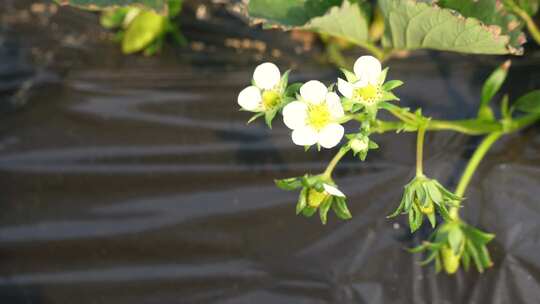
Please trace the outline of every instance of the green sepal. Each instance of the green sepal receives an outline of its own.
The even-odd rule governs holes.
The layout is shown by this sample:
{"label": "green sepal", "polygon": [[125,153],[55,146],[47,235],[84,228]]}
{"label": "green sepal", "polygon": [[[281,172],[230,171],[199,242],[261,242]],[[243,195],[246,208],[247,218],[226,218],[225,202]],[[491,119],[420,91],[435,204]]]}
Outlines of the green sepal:
{"label": "green sepal", "polygon": [[272,129],[272,122],[275,117],[277,114],[279,110],[280,109],[274,109],[264,112],[264,116],[266,125],[271,129]]}
{"label": "green sepal", "polygon": [[434,227],[435,229],[436,223],[436,217],[435,212],[431,212],[433,213],[427,214],[427,217],[433,229]]}
{"label": "green sepal", "polygon": [[403,85],[403,81],[399,80],[390,80],[382,85],[382,89],[385,91],[390,91],[394,89]]}
{"label": "green sepal", "polygon": [[457,226],[449,231],[448,234],[448,242],[452,250],[455,255],[459,255],[461,250],[462,243],[464,240],[463,232],[461,230],[459,226]]}
{"label": "green sepal", "polygon": [[275,183],[277,187],[284,190],[289,191],[302,187],[302,183],[300,178],[296,177],[291,178],[279,179],[274,180]]}
{"label": "green sepal", "polygon": [[379,98],[379,102],[394,101],[398,101],[400,100],[396,95],[389,91],[383,91],[380,100]]}
{"label": "green sepal", "polygon": [[306,208],[307,204],[307,188],[303,188],[300,193],[299,196],[298,201],[296,205],[296,215],[298,215]]}
{"label": "green sepal", "polygon": [[319,207],[319,213],[321,221],[323,225],[326,225],[327,221],[327,216],[328,212],[331,207],[333,201],[333,197],[331,196],[329,196],[323,201]]}
{"label": "green sepal", "polygon": [[292,101],[293,100],[296,100],[296,96],[299,92],[300,88],[303,84],[304,83],[293,83],[287,87],[284,94],[288,97],[293,97]]}
{"label": "green sepal", "polygon": [[385,82],[389,68],[387,67],[385,68],[384,68],[381,72],[379,76],[378,81],[379,84],[383,84]]}
{"label": "green sepal", "polygon": [[286,91],[288,83],[289,74],[291,70],[290,69],[286,71],[285,71],[281,77],[278,87],[278,91],[282,94]]}
{"label": "green sepal", "polygon": [[302,214],[303,216],[308,218],[312,216],[316,213],[317,209],[318,208],[309,207],[311,206],[306,206],[306,207],[302,209]]}
{"label": "green sepal", "polygon": [[340,70],[342,71],[348,83],[354,83],[358,81],[358,79],[356,75],[352,72],[346,69],[342,68]]}
{"label": "green sepal", "polygon": [[337,217],[343,220],[347,220],[352,218],[352,215],[349,210],[346,203],[345,198],[339,197],[335,197],[334,199],[334,203],[332,204],[332,208]]}
{"label": "green sepal", "polygon": [[250,124],[251,123],[260,117],[265,115],[265,113],[263,112],[258,112],[249,119],[246,124]]}

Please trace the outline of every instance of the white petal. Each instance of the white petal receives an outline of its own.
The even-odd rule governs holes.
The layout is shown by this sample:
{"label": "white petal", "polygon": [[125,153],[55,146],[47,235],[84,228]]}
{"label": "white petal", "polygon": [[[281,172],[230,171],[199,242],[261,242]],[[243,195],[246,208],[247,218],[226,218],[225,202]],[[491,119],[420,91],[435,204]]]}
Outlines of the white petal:
{"label": "white petal", "polygon": [[245,88],[239,93],[238,98],[238,103],[244,110],[251,111],[256,111],[260,108],[262,100],[260,89],[254,86],[250,86]]}
{"label": "white petal", "polygon": [[360,79],[362,80],[359,80],[352,85],[354,89],[358,88],[361,88],[366,86],[370,83],[366,80],[364,79]]}
{"label": "white petal", "polygon": [[344,116],[344,111],[339,96],[335,93],[333,92],[329,92],[326,97],[326,103],[333,119],[339,119]]}
{"label": "white petal", "polygon": [[323,187],[325,191],[331,195],[341,197],[345,197],[345,194],[342,192],[337,188],[328,184],[324,183],[323,182]]}
{"label": "white petal", "polygon": [[344,128],[340,125],[336,123],[331,123],[322,129],[318,135],[318,142],[322,147],[327,148],[331,148],[336,146],[341,140],[344,134]]}
{"label": "white petal", "polygon": [[302,85],[300,89],[300,94],[305,101],[315,104],[318,104],[325,100],[328,91],[326,86],[322,82],[315,80],[311,80]]}
{"label": "white petal", "polygon": [[378,82],[378,79],[381,72],[382,68],[380,61],[376,58],[372,56],[362,56],[358,58],[354,65],[354,71],[356,75],[359,79],[364,80],[370,83],[374,84]]}
{"label": "white petal", "polygon": [[315,130],[312,128],[308,126],[304,126],[297,129],[293,130],[292,134],[292,138],[293,142],[297,145],[304,146],[310,146],[316,143],[317,143],[318,136]]}
{"label": "white petal", "polygon": [[338,84],[337,82],[338,91],[344,96],[348,98],[352,98],[353,94],[353,86],[348,82],[340,78],[338,78]]}
{"label": "white petal", "polygon": [[303,102],[297,101],[293,101],[285,106],[283,110],[283,117],[285,125],[289,128],[294,130],[295,129],[302,127],[306,125],[307,111],[307,105]]}
{"label": "white petal", "polygon": [[253,78],[256,86],[262,89],[269,90],[275,87],[279,83],[281,78],[281,74],[278,67],[275,64],[268,62],[258,65],[254,71]]}

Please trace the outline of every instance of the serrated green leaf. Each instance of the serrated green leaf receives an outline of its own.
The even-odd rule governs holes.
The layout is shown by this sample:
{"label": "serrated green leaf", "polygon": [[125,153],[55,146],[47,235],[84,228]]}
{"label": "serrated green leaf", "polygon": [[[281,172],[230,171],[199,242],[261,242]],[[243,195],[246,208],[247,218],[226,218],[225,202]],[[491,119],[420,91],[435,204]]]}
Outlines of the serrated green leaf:
{"label": "serrated green leaf", "polygon": [[248,6],[248,11],[251,18],[260,18],[265,20],[271,24],[289,26],[299,26],[303,25],[313,18],[319,16],[324,15],[330,7],[340,5],[343,0],[316,1],[300,0],[250,0]]}
{"label": "serrated green leaf", "polygon": [[415,0],[380,0],[378,2],[385,17],[385,33],[382,41],[384,46],[396,49],[411,50],[423,48],[468,53],[493,54],[519,54],[522,49],[510,44],[510,36],[499,34],[495,28],[484,25],[476,18],[467,18],[457,15],[453,10],[442,8]]}
{"label": "serrated green leaf", "polygon": [[465,17],[471,17],[476,19],[491,27],[493,31],[506,35],[510,38],[509,45],[517,50],[521,49],[521,45],[524,41],[523,33],[521,32],[522,26],[521,20],[516,16],[510,13],[500,2],[500,0],[440,0],[436,3],[442,7],[455,10]]}
{"label": "serrated green leaf", "polygon": [[251,18],[260,18],[271,25],[278,25],[287,31],[294,28],[308,30],[341,38],[360,45],[365,44],[368,40],[368,31],[369,13],[365,11],[366,2],[362,0],[353,2],[340,0],[314,1],[308,0],[250,0],[248,7],[248,11]]}
{"label": "serrated green leaf", "polygon": [[142,50],[152,43],[155,40],[164,33],[165,17],[162,16],[151,11],[145,11],[137,15],[126,31],[125,35],[122,42],[122,49],[123,53],[128,54],[134,53]]}
{"label": "serrated green leaf", "polygon": [[540,114],[540,90],[534,90],[518,98],[515,102],[513,106],[514,107],[519,110],[523,112],[528,113]]}

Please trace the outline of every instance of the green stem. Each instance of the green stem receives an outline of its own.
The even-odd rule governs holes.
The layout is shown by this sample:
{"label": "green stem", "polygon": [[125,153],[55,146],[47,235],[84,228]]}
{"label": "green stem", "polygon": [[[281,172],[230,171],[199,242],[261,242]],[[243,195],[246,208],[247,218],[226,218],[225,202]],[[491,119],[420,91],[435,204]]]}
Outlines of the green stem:
{"label": "green stem", "polygon": [[[504,133],[500,132],[494,132],[485,137],[481,143],[477,148],[472,156],[469,161],[460,179],[455,191],[455,194],[462,198],[473,176],[481,161],[491,147]],[[454,207],[450,209],[450,217],[457,219],[459,207]]]}
{"label": "green stem", "polygon": [[328,179],[330,179],[332,176],[333,171],[341,159],[350,149],[351,148],[343,148],[338,151],[338,152],[333,158],[328,165],[324,172],[323,171],[323,176]]}
{"label": "green stem", "polygon": [[423,176],[423,149],[425,134],[426,131],[425,124],[423,124],[418,128],[417,135],[417,139],[416,160],[416,176]]}
{"label": "green stem", "polygon": [[517,15],[525,22],[530,34],[536,42],[538,44],[540,44],[540,31],[534,21],[531,17],[526,11],[522,9],[513,1],[507,1],[507,3],[510,7],[513,12]]}
{"label": "green stem", "polygon": [[504,133],[498,132],[494,132],[485,137],[481,143],[477,148],[468,163],[464,171],[456,188],[455,194],[459,196],[463,196],[467,187],[468,186],[473,175],[479,164],[490,148]]}

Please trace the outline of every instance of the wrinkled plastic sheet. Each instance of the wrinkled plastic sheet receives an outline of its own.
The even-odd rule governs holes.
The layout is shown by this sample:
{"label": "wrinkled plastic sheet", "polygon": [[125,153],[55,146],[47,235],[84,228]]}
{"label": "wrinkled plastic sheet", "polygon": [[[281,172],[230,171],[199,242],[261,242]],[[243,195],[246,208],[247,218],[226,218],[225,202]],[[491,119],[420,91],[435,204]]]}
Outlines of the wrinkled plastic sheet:
{"label": "wrinkled plastic sheet", "polygon": [[[540,299],[540,157],[540,132],[537,126],[503,138],[491,150],[472,181],[462,213],[467,222],[498,235],[489,247],[496,265],[482,274],[460,271],[454,277],[435,273],[433,266],[420,267],[421,255],[411,255],[403,249],[416,245],[431,233],[427,226],[410,236],[405,218],[385,219],[400,200],[402,187],[413,175],[415,138],[413,134],[388,134],[374,136],[382,149],[370,153],[365,163],[346,156],[336,171],[336,180],[347,195],[353,219],[342,223],[332,215],[325,227],[317,219],[294,216],[296,194],[275,189],[272,179],[322,171],[333,151],[307,152],[291,143],[289,132],[278,119],[271,133],[260,121],[246,126],[247,114],[237,111],[236,94],[249,80],[254,65],[260,60],[247,51],[238,53],[215,42],[215,36],[225,36],[223,24],[186,25],[184,30],[191,40],[197,32],[214,28],[218,32],[206,42],[218,45],[214,52],[172,51],[153,58],[120,55],[115,45],[96,38],[73,44],[57,45],[64,32],[37,37],[36,29],[43,32],[47,25],[4,22],[0,62],[3,113],[0,128],[0,303],[450,303],[538,303]],[[440,118],[464,118],[474,114],[482,80],[502,57],[473,57],[436,53],[417,53],[406,59],[390,61],[390,78],[404,80],[406,85],[398,90],[403,105],[423,107],[425,114]],[[479,139],[448,132],[428,133],[425,166],[428,174],[453,187]],[[332,66],[317,63],[315,55],[289,53],[277,60],[283,68],[295,65],[294,82],[318,78],[330,83],[339,75]],[[538,53],[533,50],[524,58],[516,58],[506,89],[515,97],[540,85]],[[56,16],[59,28],[70,27],[70,33],[85,32],[94,16],[65,8]],[[287,36],[262,33],[253,28],[247,34],[287,47]],[[48,62],[34,62],[39,51],[54,49]],[[230,16],[219,20],[232,28],[243,28]]]}

